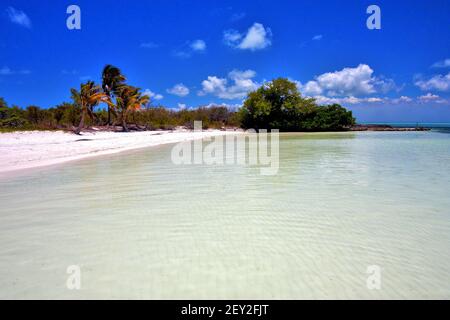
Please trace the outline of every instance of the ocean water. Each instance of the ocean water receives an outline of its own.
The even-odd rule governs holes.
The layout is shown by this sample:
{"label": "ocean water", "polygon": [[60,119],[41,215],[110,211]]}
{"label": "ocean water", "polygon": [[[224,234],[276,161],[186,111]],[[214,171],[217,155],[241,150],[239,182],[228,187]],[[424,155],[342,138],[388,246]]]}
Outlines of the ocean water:
{"label": "ocean water", "polygon": [[[170,157],[171,145],[74,162],[25,172],[19,176],[0,179],[0,298],[78,299],[82,298],[195,299],[377,299],[450,298],[450,135],[432,131],[428,132],[365,132],[324,134],[284,134],[280,139],[280,169],[276,176],[261,176],[259,168],[246,166],[173,165]],[[79,266],[81,286],[79,290],[68,290],[68,266]]]}

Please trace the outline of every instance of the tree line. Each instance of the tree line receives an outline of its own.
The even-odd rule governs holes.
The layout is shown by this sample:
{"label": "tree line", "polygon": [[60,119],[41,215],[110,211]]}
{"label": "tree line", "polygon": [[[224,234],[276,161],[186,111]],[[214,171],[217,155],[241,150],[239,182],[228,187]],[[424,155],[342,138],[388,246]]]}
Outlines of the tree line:
{"label": "tree line", "polygon": [[262,85],[257,91],[250,92],[240,111],[241,126],[245,128],[264,129],[278,129],[285,132],[296,131],[338,131],[348,129],[355,124],[355,119],[352,114],[352,112],[337,104],[322,106],[317,105],[315,99],[302,97],[298,89],[296,84],[284,78],[278,78]]}
{"label": "tree line", "polygon": [[[266,83],[257,90],[249,93],[240,110],[231,110],[223,106],[208,106],[191,109],[175,110],[161,106],[151,106],[149,96],[142,93],[140,88],[129,85],[120,69],[108,64],[103,70],[101,86],[91,81],[81,84],[79,90],[71,89],[71,102],[64,102],[52,108],[41,108],[33,105],[23,108],[16,106],[8,106],[5,100],[0,97],[0,130],[50,130],[59,129],[70,130],[78,134],[85,128],[93,126],[118,127],[123,131],[140,130],[173,129],[178,126],[193,128],[193,121],[202,121],[204,128],[213,128],[236,127],[260,129],[279,129],[283,131],[329,131],[346,130],[356,123],[351,112],[337,104],[322,106],[317,105],[314,99],[302,97],[295,84],[287,79],[279,78]],[[102,104],[107,108],[98,108]]]}

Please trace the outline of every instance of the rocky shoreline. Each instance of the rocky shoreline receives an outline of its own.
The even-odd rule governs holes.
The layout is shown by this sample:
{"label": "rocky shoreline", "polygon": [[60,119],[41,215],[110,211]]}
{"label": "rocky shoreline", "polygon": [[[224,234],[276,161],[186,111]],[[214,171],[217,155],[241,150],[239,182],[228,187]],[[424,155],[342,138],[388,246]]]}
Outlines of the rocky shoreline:
{"label": "rocky shoreline", "polygon": [[429,131],[432,129],[421,127],[394,127],[387,125],[361,125],[359,124],[354,126],[349,129],[351,131]]}

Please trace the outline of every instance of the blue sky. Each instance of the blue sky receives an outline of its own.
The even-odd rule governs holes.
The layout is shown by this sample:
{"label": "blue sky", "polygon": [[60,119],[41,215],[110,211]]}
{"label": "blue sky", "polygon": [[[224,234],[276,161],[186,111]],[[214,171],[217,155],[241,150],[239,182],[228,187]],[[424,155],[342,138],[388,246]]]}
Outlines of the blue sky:
{"label": "blue sky", "polygon": [[[240,106],[247,91],[252,90],[265,81],[281,76],[295,80],[303,95],[315,97],[321,104],[337,102],[354,111],[359,121],[410,121],[429,122],[450,121],[450,0],[414,1],[324,1],[169,1],[126,1],[2,0],[0,7],[0,94],[10,105],[50,107],[70,99],[70,89],[89,79],[99,82],[102,68],[106,63],[120,67],[130,83],[144,89],[153,99],[153,103],[175,108],[192,107],[213,103]],[[366,27],[367,7],[376,3],[381,9],[381,30],[370,30]],[[77,4],[81,10],[81,30],[69,30],[66,26],[67,6]]]}

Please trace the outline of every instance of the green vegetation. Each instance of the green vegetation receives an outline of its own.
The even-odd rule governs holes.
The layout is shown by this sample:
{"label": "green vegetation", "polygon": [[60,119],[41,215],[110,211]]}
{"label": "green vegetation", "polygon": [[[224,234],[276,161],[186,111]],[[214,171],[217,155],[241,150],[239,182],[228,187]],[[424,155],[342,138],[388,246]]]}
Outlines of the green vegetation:
{"label": "green vegetation", "polygon": [[94,107],[98,105],[101,102],[105,102],[110,103],[105,93],[103,93],[101,87],[97,85],[92,81],[88,81],[87,83],[81,85],[79,92],[75,89],[71,89],[72,97],[73,101],[80,111],[81,115],[80,119],[80,123],[75,131],[75,133],[79,134],[85,125],[86,117],[93,121],[95,121]]}
{"label": "green vegetation", "polygon": [[127,121],[129,114],[134,112],[140,110],[141,106],[146,105],[150,101],[149,97],[141,94],[139,90],[141,89],[126,85],[121,85],[123,86],[118,87],[116,95],[116,105],[111,105],[119,111],[122,125],[124,131],[128,131]]}
{"label": "green vegetation", "polygon": [[[127,129],[132,130],[154,130],[158,129],[171,130],[178,126],[184,126],[188,128],[193,128],[193,122],[200,119],[203,123],[204,128],[214,128],[219,129],[225,127],[238,127],[240,124],[237,113],[229,110],[223,106],[200,107],[196,109],[175,111],[161,106],[151,106],[147,105],[139,110],[133,110],[129,107],[126,115]],[[81,109],[74,103],[63,103],[55,107],[48,109],[42,109],[34,106],[23,109],[16,107],[8,107],[2,98],[0,98],[0,132],[8,132],[20,130],[55,130],[59,129],[77,131],[81,120]],[[95,111],[89,111],[84,120],[84,127],[95,126],[108,126],[108,114],[107,110],[99,110]],[[116,111],[110,110],[117,123],[121,123],[120,113],[115,117]]]}
{"label": "green vegetation", "polygon": [[281,131],[335,131],[344,130],[355,124],[355,120],[352,115],[352,112],[337,104],[326,106],[318,106],[313,98],[303,98],[297,88],[296,84],[284,78],[278,78],[261,86],[258,90],[250,93],[243,106],[240,111],[243,128],[266,129],[278,129]]}
{"label": "green vegetation", "polygon": [[[120,69],[114,66],[110,65],[106,65],[103,70],[102,75],[102,87],[104,92],[107,96],[110,101],[112,101],[120,86],[123,85],[126,80],[125,76],[122,73]],[[108,119],[107,124],[111,126],[111,107],[112,106],[108,105]]]}
{"label": "green vegetation", "polygon": [[[354,125],[355,121],[351,112],[337,104],[326,106],[318,106],[314,99],[302,97],[295,84],[286,79],[279,78],[265,84],[255,91],[250,93],[244,103],[243,107],[237,111],[230,110],[223,106],[212,106],[181,110],[177,111],[160,106],[151,106],[149,97],[142,94],[140,89],[126,83],[126,78],[119,69],[108,64],[102,71],[102,85],[96,85],[92,80],[80,85],[80,90],[71,89],[72,102],[65,102],[54,107],[43,109],[36,106],[30,106],[23,108],[16,106],[9,107],[4,99],[0,97],[0,131],[29,130],[47,130],[64,129],[80,133],[83,128],[92,126],[121,127],[123,131],[138,130],[172,129],[178,126],[193,128],[193,121],[202,121],[204,128],[238,127],[260,129],[280,129],[280,131],[334,131],[345,130]],[[101,103],[107,108],[97,108]]]}

